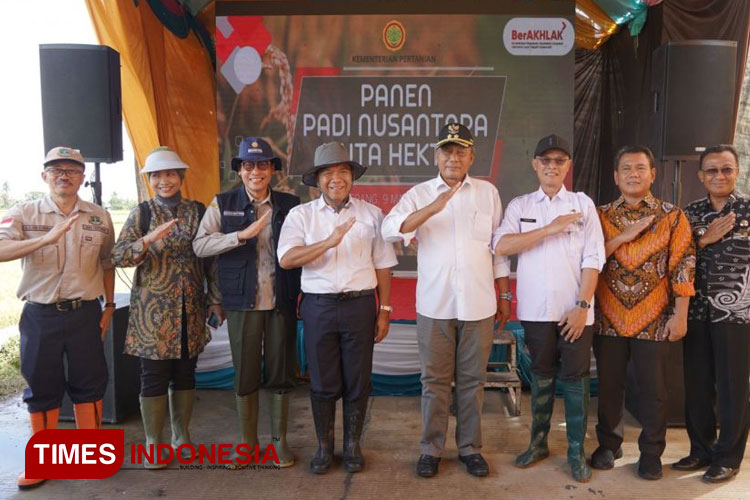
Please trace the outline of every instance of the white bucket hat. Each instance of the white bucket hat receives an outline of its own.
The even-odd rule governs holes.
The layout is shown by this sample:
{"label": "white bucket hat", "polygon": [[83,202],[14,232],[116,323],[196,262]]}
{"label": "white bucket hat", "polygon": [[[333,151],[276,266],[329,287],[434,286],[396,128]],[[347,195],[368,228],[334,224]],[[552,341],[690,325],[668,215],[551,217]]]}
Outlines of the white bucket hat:
{"label": "white bucket hat", "polygon": [[145,174],[158,171],[176,169],[187,169],[190,167],[181,160],[178,154],[170,148],[164,146],[160,146],[151,151],[147,157],[144,166],[140,172]]}

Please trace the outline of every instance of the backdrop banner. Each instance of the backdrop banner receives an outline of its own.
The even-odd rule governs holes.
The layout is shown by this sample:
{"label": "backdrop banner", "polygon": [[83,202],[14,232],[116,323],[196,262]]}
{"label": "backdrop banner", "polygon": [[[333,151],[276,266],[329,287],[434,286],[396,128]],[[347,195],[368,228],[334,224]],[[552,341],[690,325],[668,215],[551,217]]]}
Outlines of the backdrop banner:
{"label": "backdrop banner", "polygon": [[[466,3],[442,2],[216,2],[217,104],[222,190],[240,182],[229,163],[244,136],[262,136],[270,142],[285,165],[274,182],[275,189],[296,193],[305,201],[318,196],[317,190],[301,185],[301,174],[312,165],[315,147],[334,140],[346,144],[353,159],[368,167],[365,176],[356,183],[353,194],[381,207],[386,213],[410,186],[437,176],[434,149],[437,132],[449,121],[462,122],[475,136],[475,162],[469,174],[497,185],[505,205],[515,196],[534,190],[538,183],[529,163],[538,139],[553,132],[573,141],[575,2],[493,0]],[[414,247],[399,250],[401,269],[415,269]]]}

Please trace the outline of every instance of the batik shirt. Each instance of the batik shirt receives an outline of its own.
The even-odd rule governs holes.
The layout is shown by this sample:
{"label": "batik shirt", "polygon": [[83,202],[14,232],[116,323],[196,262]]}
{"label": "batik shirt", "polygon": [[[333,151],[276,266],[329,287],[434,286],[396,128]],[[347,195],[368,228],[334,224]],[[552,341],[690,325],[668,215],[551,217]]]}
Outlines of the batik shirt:
{"label": "batik shirt", "polygon": [[747,195],[736,192],[730,195],[727,202],[720,212],[714,210],[708,197],[696,201],[688,205],[685,211],[691,225],[696,243],[704,235],[709,224],[717,218],[734,211],[736,217],[734,228],[720,240],[702,249],[698,248],[695,282],[696,295],[691,300],[689,312],[689,320],[746,324],[750,323],[750,229],[750,199]]}
{"label": "batik shirt", "polygon": [[602,335],[627,337],[659,341],[665,340],[664,327],[671,313],[674,296],[694,296],[695,252],[688,220],[684,213],[676,206],[656,199],[649,193],[636,207],[630,207],[621,196],[617,201],[598,208],[605,240],[608,241],[623,232],[628,226],[649,215],[655,215],[655,220],[639,236],[630,242],[622,244],[608,259],[597,283],[595,332]]}
{"label": "batik shirt", "polygon": [[180,359],[182,355],[181,335],[184,329],[187,333],[188,355],[190,359],[197,357],[212,337],[206,323],[206,309],[208,305],[221,303],[221,297],[216,280],[216,258],[200,259],[193,252],[192,243],[199,226],[199,213],[196,202],[182,198],[175,212],[155,198],[148,201],[151,213],[149,231],[175,218],[178,220],[168,235],[144,249],[139,207],[135,207],[130,213],[123,227],[113,250],[113,262],[119,267],[136,267],[131,295],[128,328],[125,340],[124,353],[152,360]]}

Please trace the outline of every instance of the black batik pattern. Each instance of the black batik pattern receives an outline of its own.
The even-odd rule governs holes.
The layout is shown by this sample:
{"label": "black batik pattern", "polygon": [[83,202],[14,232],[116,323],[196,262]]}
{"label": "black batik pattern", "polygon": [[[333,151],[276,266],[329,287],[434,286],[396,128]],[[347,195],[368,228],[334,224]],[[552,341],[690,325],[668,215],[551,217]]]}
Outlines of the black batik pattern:
{"label": "black batik pattern", "polygon": [[708,197],[696,201],[687,206],[685,212],[690,222],[696,244],[705,232],[709,224],[718,217],[734,212],[736,216],[735,226],[723,239],[702,249],[697,248],[697,262],[695,278],[696,295],[691,300],[688,320],[750,324],[750,239],[750,197],[735,191],[720,212],[716,212],[711,205]]}

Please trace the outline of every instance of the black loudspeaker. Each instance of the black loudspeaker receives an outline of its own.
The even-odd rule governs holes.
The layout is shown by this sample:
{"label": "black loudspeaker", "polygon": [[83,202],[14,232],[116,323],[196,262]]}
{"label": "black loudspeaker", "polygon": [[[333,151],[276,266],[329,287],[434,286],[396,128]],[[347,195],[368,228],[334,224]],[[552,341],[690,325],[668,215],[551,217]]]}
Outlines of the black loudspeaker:
{"label": "black loudspeaker", "polygon": [[[140,375],[140,358],[124,354],[123,349],[128,322],[129,306],[129,294],[116,294],[117,308],[113,316],[109,331],[105,339],[104,348],[108,371],[108,384],[103,399],[102,420],[107,423],[119,423],[131,414],[139,411]],[[60,412],[60,420],[73,421],[74,417],[73,403],[66,392]]]}
{"label": "black loudspeaker", "polygon": [[667,43],[656,49],[653,55],[651,89],[653,97],[653,106],[649,119],[649,144],[657,160],[685,160],[696,159],[704,148],[712,145],[731,143],[734,132],[733,124],[736,77],[736,61],[737,43],[733,41],[693,40]]}
{"label": "black loudspeaker", "polygon": [[79,149],[87,162],[113,163],[122,160],[122,129],[120,59],[119,53],[109,47],[95,45],[49,44],[40,46],[40,66],[43,124],[45,152],[57,146],[68,146]]}

